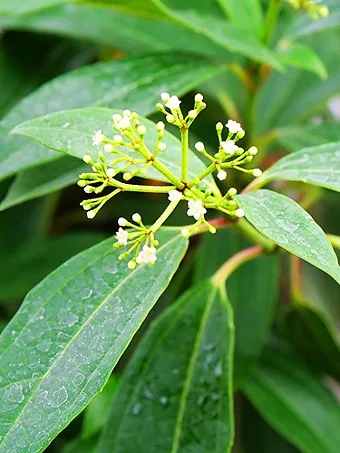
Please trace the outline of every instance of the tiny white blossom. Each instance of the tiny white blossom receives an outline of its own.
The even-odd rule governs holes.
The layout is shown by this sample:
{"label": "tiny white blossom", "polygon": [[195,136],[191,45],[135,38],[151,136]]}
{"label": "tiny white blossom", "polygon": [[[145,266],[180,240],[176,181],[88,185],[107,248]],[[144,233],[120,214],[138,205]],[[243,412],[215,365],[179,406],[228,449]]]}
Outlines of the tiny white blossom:
{"label": "tiny white blossom", "polygon": [[123,142],[123,137],[120,135],[114,135],[113,140],[114,142],[119,144]]}
{"label": "tiny white blossom", "polygon": [[132,220],[137,223],[139,223],[141,221],[141,217],[139,213],[136,213],[132,215]]}
{"label": "tiny white blossom", "polygon": [[154,264],[157,259],[156,252],[156,248],[154,247],[150,247],[146,245],[144,245],[142,250],[138,255],[136,260],[138,264],[143,264],[141,263],[148,264]]}
{"label": "tiny white blossom", "polygon": [[122,227],[126,226],[128,221],[126,221],[128,220],[122,217],[121,216],[118,220],[118,225]]}
{"label": "tiny white blossom", "polygon": [[105,144],[104,147],[104,151],[107,152],[111,152],[113,150],[113,146],[110,144]]}
{"label": "tiny white blossom", "polygon": [[200,216],[205,214],[207,211],[204,207],[202,201],[200,200],[194,200],[196,201],[190,200],[188,203],[188,208],[187,215],[195,218],[195,220],[199,220]]}
{"label": "tiny white blossom", "polygon": [[220,170],[217,174],[217,178],[222,181],[223,180],[225,180],[227,176],[227,172],[223,170]]}
{"label": "tiny white blossom", "polygon": [[165,150],[167,145],[163,142],[160,142],[158,145],[158,150],[161,151]]}
{"label": "tiny white blossom", "polygon": [[109,168],[106,172],[107,176],[110,177],[114,177],[116,173],[115,169],[111,168]]}
{"label": "tiny white blossom", "polygon": [[229,119],[226,125],[226,126],[229,130],[231,133],[235,133],[242,132],[243,130],[240,123],[237,122],[233,120]]}
{"label": "tiny white blossom", "polygon": [[92,157],[89,155],[84,155],[83,157],[83,161],[88,164],[92,163]]}
{"label": "tiny white blossom", "polygon": [[116,128],[120,130],[121,129],[123,130],[129,128],[130,126],[130,122],[129,118],[125,117],[123,117],[118,123],[117,121]]}
{"label": "tiny white blossom", "polygon": [[146,131],[146,127],[142,125],[140,125],[137,129],[138,133],[141,135],[145,135]]}
{"label": "tiny white blossom", "polygon": [[168,193],[168,199],[171,201],[177,201],[181,200],[182,196],[182,193],[176,190],[170,190]]}
{"label": "tiny white blossom", "polygon": [[102,130],[98,130],[96,131],[95,131],[93,136],[92,139],[93,142],[93,146],[97,146],[102,143],[105,137],[102,133]]}
{"label": "tiny white blossom", "polygon": [[205,147],[203,143],[204,142],[196,142],[195,145],[195,149],[200,152],[204,151]]}
{"label": "tiny white blossom", "polygon": [[112,117],[112,119],[116,122],[118,122],[122,120],[122,116],[119,114],[114,114]]}
{"label": "tiny white blossom", "polygon": [[244,217],[245,214],[243,209],[239,208],[235,211],[235,213],[236,217],[240,218]]}
{"label": "tiny white blossom", "polygon": [[123,112],[123,116],[127,117],[131,117],[132,114],[130,110],[124,110]]}
{"label": "tiny white blossom", "polygon": [[164,130],[165,128],[165,124],[161,121],[160,120],[157,124],[157,130],[160,131]]}
{"label": "tiny white blossom", "polygon": [[128,232],[124,230],[124,229],[120,227],[116,233],[116,237],[118,244],[125,245],[127,245],[128,237]]}
{"label": "tiny white blossom", "polygon": [[162,92],[164,93],[161,93],[161,99],[164,101],[162,102],[167,102],[170,98],[170,94],[166,92]]}
{"label": "tiny white blossom", "polygon": [[195,96],[194,100],[196,101],[194,102],[202,102],[203,100],[203,95],[201,93],[197,93]]}
{"label": "tiny white blossom", "polygon": [[253,173],[253,176],[255,177],[259,177],[263,174],[262,173],[261,169],[257,168],[255,168],[252,173]]}
{"label": "tiny white blossom", "polygon": [[95,217],[96,213],[95,211],[91,210],[87,212],[87,216],[89,219],[93,219]]}
{"label": "tiny white blossom", "polygon": [[169,108],[171,110],[178,109],[180,105],[181,101],[179,100],[177,96],[171,96],[169,100],[166,102],[165,106]]}
{"label": "tiny white blossom", "polygon": [[233,140],[230,140],[226,142],[224,141],[221,142],[221,146],[224,152],[228,154],[233,155],[238,148],[238,147]]}

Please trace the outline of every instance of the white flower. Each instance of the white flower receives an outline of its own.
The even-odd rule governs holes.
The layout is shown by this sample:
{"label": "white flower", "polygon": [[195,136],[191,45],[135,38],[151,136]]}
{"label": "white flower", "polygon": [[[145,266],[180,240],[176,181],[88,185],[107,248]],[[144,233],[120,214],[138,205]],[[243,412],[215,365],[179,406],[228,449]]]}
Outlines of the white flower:
{"label": "white flower", "polygon": [[137,129],[138,133],[141,135],[145,135],[146,131],[146,127],[142,125],[140,125]]}
{"label": "white flower", "polygon": [[257,168],[255,168],[252,173],[253,173],[253,176],[255,177],[259,177],[263,174],[262,173],[261,169]]}
{"label": "white flower", "polygon": [[95,217],[96,213],[95,211],[91,210],[87,212],[87,216],[89,219],[93,219]]}
{"label": "white flower", "polygon": [[230,155],[233,155],[238,148],[238,147],[233,140],[230,140],[226,142],[224,141],[221,142],[221,146],[224,152]]}
{"label": "white flower", "polygon": [[119,144],[122,143],[123,143],[123,139],[121,135],[114,135],[113,140],[114,142]]}
{"label": "white flower", "polygon": [[132,114],[130,110],[126,109],[128,110],[124,110],[123,112],[123,116],[127,117],[131,117]]}
{"label": "white flower", "polygon": [[240,123],[239,123],[235,121],[230,119],[227,123],[226,126],[232,134],[236,133],[235,134],[239,132],[243,132],[243,130]]}
{"label": "white flower", "polygon": [[157,124],[157,130],[160,131],[164,130],[165,128],[165,124],[161,121],[160,120]]}
{"label": "white flower", "polygon": [[104,151],[107,152],[111,152],[113,150],[113,146],[110,144],[105,144],[104,147]]}
{"label": "white flower", "polygon": [[257,147],[253,146],[251,146],[248,151],[249,154],[253,156],[255,156],[258,152],[258,151]]}
{"label": "white flower", "polygon": [[195,220],[199,220],[200,216],[205,214],[207,211],[204,207],[202,201],[200,200],[195,200],[197,201],[190,200],[188,203],[188,208],[187,215],[195,218]]}
{"label": "white flower", "polygon": [[165,103],[165,106],[169,108],[171,110],[178,109],[180,105],[181,101],[179,100],[177,96],[171,96],[169,100]]}
{"label": "white flower", "polygon": [[172,114],[168,114],[167,116],[166,114],[166,119],[169,123],[173,123],[175,120],[174,116]]}
{"label": "white flower", "polygon": [[139,213],[136,213],[132,215],[132,220],[137,223],[139,223],[141,221],[141,217]]}
{"label": "white flower", "polygon": [[195,119],[197,116],[197,112],[194,110],[190,110],[188,113],[188,117],[192,119]]}
{"label": "white flower", "polygon": [[170,94],[166,92],[162,92],[164,93],[161,93],[161,99],[164,101],[162,102],[167,102],[170,98]]}
{"label": "white flower", "polygon": [[138,264],[143,264],[141,263],[148,264],[154,264],[157,259],[156,252],[156,248],[154,247],[150,247],[146,245],[144,245],[142,250],[138,255],[136,260]]}
{"label": "white flower", "polygon": [[245,214],[243,209],[240,208],[236,210],[235,213],[236,217],[240,218],[244,217]]}
{"label": "white flower", "polygon": [[204,151],[205,147],[203,143],[204,142],[196,142],[195,147],[196,150],[200,152]]}
{"label": "white flower", "polygon": [[93,146],[97,146],[102,143],[105,137],[102,133],[102,130],[96,130],[98,131],[94,131],[94,134],[92,138],[93,144]]}
{"label": "white flower", "polygon": [[120,217],[118,220],[118,225],[122,227],[126,226],[128,222],[127,219],[123,218],[124,217]]}
{"label": "white flower", "polygon": [[159,151],[164,151],[166,148],[166,144],[167,143],[161,142],[157,145],[159,146],[157,147]]}
{"label": "white flower", "polygon": [[119,114],[114,114],[112,117],[112,119],[115,121],[113,122],[118,122],[122,120],[122,116]]}
{"label": "white flower", "polygon": [[171,201],[177,201],[181,200],[182,196],[181,192],[180,192],[176,190],[170,190],[168,193],[168,199]]}
{"label": "white flower", "polygon": [[116,123],[116,127],[118,130],[122,130],[126,129],[130,127],[130,122],[129,118],[125,117],[123,117],[120,121]]}
{"label": "white flower", "polygon": [[217,175],[217,178],[222,181],[223,180],[225,180],[227,176],[227,172],[223,170],[220,170]]}
{"label": "white flower", "polygon": [[84,192],[89,194],[89,192],[90,194],[93,190],[92,186],[88,185],[84,187]]}
{"label": "white flower", "polygon": [[111,168],[109,168],[106,172],[107,176],[110,177],[114,177],[116,173],[115,169]]}
{"label": "white flower", "polygon": [[116,237],[118,244],[125,245],[127,245],[128,237],[128,232],[124,230],[124,229],[120,227],[117,232],[116,235]]}
{"label": "white flower", "polygon": [[201,93],[197,93],[195,96],[194,100],[199,103],[203,101],[203,95]]}

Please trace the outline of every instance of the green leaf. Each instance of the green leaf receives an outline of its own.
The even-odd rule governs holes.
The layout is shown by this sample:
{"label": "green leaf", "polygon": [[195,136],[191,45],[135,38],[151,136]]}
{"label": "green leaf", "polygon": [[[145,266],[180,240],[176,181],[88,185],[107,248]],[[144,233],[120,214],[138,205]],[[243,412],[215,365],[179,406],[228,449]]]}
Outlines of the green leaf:
{"label": "green leaf", "polygon": [[306,301],[302,300],[287,309],[283,321],[284,335],[294,346],[297,351],[314,367],[340,380],[340,346],[336,336],[337,332],[333,328],[332,324],[327,317],[324,311],[318,307]]}
{"label": "green leaf", "polygon": [[9,253],[3,255],[3,260],[0,264],[0,300],[3,301],[14,299],[18,299],[22,297],[45,277],[68,259],[80,252],[96,244],[105,239],[107,235],[97,232],[90,233],[84,232],[75,232],[55,237],[43,238],[39,240],[32,240],[18,247],[12,247]]}
{"label": "green leaf", "polygon": [[120,383],[120,381],[117,376],[113,375],[108,381],[102,391],[96,395],[96,396],[87,407],[84,412],[82,431],[82,436],[87,439],[89,439],[99,433],[105,426],[108,420],[113,400],[118,390]]}
{"label": "green leaf", "polygon": [[[63,111],[25,122],[14,128],[12,133],[30,138],[50,149],[72,155],[81,159],[85,154],[91,155],[97,161],[99,148],[93,146],[92,139],[94,130],[100,129],[109,137],[113,136],[112,126],[113,122],[112,115],[116,113],[122,114],[123,111],[92,107],[81,109]],[[167,145],[166,150],[159,155],[158,159],[179,178],[181,174],[181,146],[180,141],[167,131],[163,140]],[[141,124],[145,125],[147,129],[144,141],[152,152],[158,137],[157,128],[153,122],[140,116]],[[205,169],[204,163],[192,152],[189,156],[189,178],[194,178]],[[164,176],[151,166],[144,177],[167,181]],[[206,185],[212,188],[216,187],[211,177],[206,180]],[[123,149],[127,154],[131,154],[131,150]]]}
{"label": "green leaf", "polygon": [[318,145],[327,144],[331,142],[340,142],[340,131],[338,123],[323,123],[316,126],[315,125],[309,126],[308,125],[287,127],[278,129],[276,140],[279,144],[294,152],[302,149]]}
{"label": "green leaf", "polygon": [[260,181],[264,183],[275,180],[285,180],[300,181],[340,192],[340,142],[338,142],[304,149],[286,156],[278,161],[262,174]]}
{"label": "green leaf", "polygon": [[319,377],[312,372],[301,362],[293,356],[276,347],[268,350],[259,364],[253,371],[251,377],[247,382],[244,389],[247,396],[262,416],[284,436],[304,453],[337,453],[340,442],[340,432],[338,428],[340,421],[340,408],[337,402],[324,386]]}
{"label": "green leaf", "polygon": [[193,30],[198,34],[205,36],[215,43],[231,52],[235,52],[251,58],[253,60],[270,65],[279,70],[283,69],[277,57],[265,46],[259,40],[254,37],[250,31],[221,19],[218,15],[210,13],[210,7],[211,3],[207,4],[201,2],[198,6],[196,0],[185,1],[185,8],[183,8],[183,2],[176,0],[152,0],[154,4],[170,18],[176,22]]}
{"label": "green leaf", "polygon": [[11,185],[6,195],[0,204],[0,212],[5,210],[11,207],[29,200],[37,198],[67,187],[76,183],[80,173],[87,172],[89,168],[85,163],[80,163],[78,160],[71,157],[64,157],[27,170],[17,175],[14,181]]}
{"label": "green leaf", "polygon": [[96,453],[96,449],[97,443],[96,439],[89,439],[77,438],[68,443],[64,447],[61,451],[61,453],[80,453],[78,452],[87,453]]}
{"label": "green leaf", "polygon": [[20,0],[6,0],[1,3],[0,9],[0,13],[14,13],[18,14],[24,12],[28,12],[41,9],[58,4],[67,3],[71,3],[76,0],[26,0],[23,2]]}
{"label": "green leaf", "polygon": [[[255,360],[259,357],[268,338],[274,314],[275,307],[277,300],[279,272],[278,265],[278,257],[273,255],[259,258],[245,263],[228,278],[226,288],[234,312],[235,324],[234,378],[234,385],[238,387],[243,382]],[[195,281],[201,281],[212,276],[222,264],[241,250],[252,245],[234,229],[218,230],[217,235],[204,235],[198,248],[195,263]],[[248,294],[251,287],[251,296]],[[262,285],[264,280],[266,284]],[[251,324],[252,328],[248,329]]]}
{"label": "green leaf", "polygon": [[232,22],[254,34],[257,38],[261,39],[264,30],[263,15],[261,4],[259,0],[243,0],[241,8],[238,0],[218,0],[218,2],[225,11],[230,18]]}
{"label": "green leaf", "polygon": [[330,275],[340,284],[340,268],[334,251],[324,232],[308,213],[301,208],[296,202],[285,196],[269,190],[258,190],[247,194],[236,196],[237,201],[244,211],[247,219],[263,234],[274,241],[282,248],[312,264]]}
{"label": "green leaf", "polygon": [[152,267],[140,266],[133,271],[129,271],[125,262],[117,259],[119,251],[112,248],[113,238],[109,239],[71,259],[60,267],[28,294],[20,309],[0,337],[1,375],[0,404],[7,409],[0,414],[0,453],[41,452],[51,441],[89,402],[104,386],[113,368],[153,306],[168,284],[182,259],[189,241],[181,237],[178,229],[163,229],[158,235],[161,245],[158,252],[157,264]]}
{"label": "green leaf", "polygon": [[324,64],[317,54],[310,48],[302,44],[297,43],[293,43],[281,42],[278,48],[280,61],[285,65],[300,68],[307,70],[316,74],[323,79],[327,79],[327,70]]}
{"label": "green leaf", "polygon": [[198,60],[194,58],[176,54],[158,55],[153,54],[119,61],[114,61],[88,66],[58,78],[47,84],[23,100],[8,114],[0,125],[0,146],[3,150],[0,160],[0,180],[5,178],[21,170],[46,163],[59,157],[56,153],[17,137],[8,137],[9,131],[20,122],[63,109],[81,108],[93,105],[135,110],[141,114],[148,115],[155,110],[155,105],[159,100],[160,93],[165,90],[181,95],[193,88],[198,84],[224,70],[220,66],[207,61]]}
{"label": "green leaf", "polygon": [[331,29],[336,29],[340,27],[340,5],[338,0],[329,0],[322,3],[329,7],[330,13],[328,17],[314,20],[307,15],[300,16],[296,15],[295,20],[293,21],[285,32],[285,36],[289,37],[291,39],[302,38],[309,35],[325,31]]}
{"label": "green leaf", "polygon": [[224,453],[229,452],[233,439],[232,355],[233,349],[233,325],[231,309],[226,297],[209,282],[203,282],[188,291],[156,321],[152,325],[140,344],[128,368],[125,373],[106,428],[99,443],[98,453],[113,451],[119,453],[137,451],[141,453],[171,452],[178,453],[193,451]]}

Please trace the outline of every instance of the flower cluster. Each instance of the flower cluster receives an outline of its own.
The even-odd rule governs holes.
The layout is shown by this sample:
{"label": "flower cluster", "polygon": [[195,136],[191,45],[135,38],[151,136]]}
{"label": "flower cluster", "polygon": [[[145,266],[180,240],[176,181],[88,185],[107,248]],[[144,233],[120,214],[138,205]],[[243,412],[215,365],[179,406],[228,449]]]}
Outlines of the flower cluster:
{"label": "flower cluster", "polygon": [[327,6],[322,5],[318,5],[316,1],[314,0],[286,0],[286,2],[287,2],[296,9],[299,9],[304,10],[309,14],[312,19],[317,20],[317,19],[327,17],[329,14],[329,10]]}
{"label": "flower cluster", "polygon": [[[132,223],[123,217],[119,219],[115,247],[124,247],[128,249],[119,255],[119,260],[132,256],[128,263],[129,269],[134,269],[138,263],[152,265],[156,262],[158,242],[155,238],[155,234],[182,200],[187,203],[187,214],[196,222],[182,229],[182,235],[187,237],[200,231],[202,227],[212,233],[216,232],[215,227],[208,222],[205,217],[209,209],[214,209],[226,214],[233,220],[244,216],[243,210],[239,208],[234,198],[237,192],[232,186],[223,195],[213,181],[203,181],[214,172],[218,180],[223,181],[228,177],[227,170],[237,170],[258,177],[262,173],[259,168],[249,169],[242,167],[252,161],[258,150],[253,146],[246,150],[239,146],[238,141],[244,137],[245,132],[239,123],[231,119],[224,125],[219,122],[216,126],[218,149],[214,155],[209,154],[203,142],[196,142],[195,150],[210,161],[205,170],[193,178],[189,179],[189,159],[188,138],[189,128],[200,112],[207,107],[200,92],[195,96],[193,109],[183,116],[179,98],[168,93],[161,93],[162,103],[157,104],[157,108],[165,115],[166,121],[180,128],[182,147],[182,165],[180,177],[172,172],[158,157],[167,150],[165,139],[165,124],[161,121],[156,124],[156,136],[152,147],[144,141],[148,129],[141,124],[138,114],[127,110],[112,115],[114,133],[111,139],[100,129],[95,131],[92,139],[94,147],[99,148],[97,162],[91,155],[84,155],[84,161],[92,167],[92,172],[80,174],[78,184],[86,193],[100,196],[84,200],[81,204],[90,219],[94,218],[98,212],[107,201],[122,191],[128,191],[152,193],[162,193],[168,195],[169,204],[161,216],[149,227],[144,226],[140,214],[136,213],[132,216]],[[147,176],[151,167],[160,173],[161,179],[169,181],[169,186],[139,185],[128,183],[135,176]],[[114,189],[109,194],[102,195],[103,190],[110,187]]]}

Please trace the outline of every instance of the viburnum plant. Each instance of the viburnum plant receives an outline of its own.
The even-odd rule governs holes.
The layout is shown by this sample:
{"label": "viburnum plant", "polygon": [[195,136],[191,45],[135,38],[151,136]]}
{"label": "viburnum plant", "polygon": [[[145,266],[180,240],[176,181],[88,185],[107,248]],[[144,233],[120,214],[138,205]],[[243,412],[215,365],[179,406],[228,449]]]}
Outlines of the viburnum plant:
{"label": "viburnum plant", "polygon": [[[231,187],[222,195],[217,187],[202,189],[203,181],[214,172],[220,181],[227,179],[227,169],[234,169],[258,177],[263,173],[259,168],[247,169],[242,166],[252,161],[258,152],[257,148],[253,146],[246,150],[236,144],[246,134],[238,122],[230,120],[224,126],[220,121],[216,126],[218,149],[214,155],[210,155],[201,141],[195,144],[196,151],[211,165],[191,179],[188,174],[189,158],[189,128],[200,112],[207,107],[201,93],[196,94],[194,108],[184,115],[181,110],[181,102],[177,96],[162,92],[161,97],[165,104],[157,104],[158,110],[164,113],[168,122],[179,128],[181,137],[181,177],[179,178],[158,159],[158,154],[165,150],[167,145],[164,139],[165,124],[160,120],[157,124],[157,139],[152,150],[148,148],[143,139],[148,129],[140,122],[138,113],[124,110],[122,114],[113,114],[113,129],[121,135],[114,135],[112,139],[104,135],[101,129],[94,132],[93,146],[102,146],[103,150],[98,153],[98,162],[94,162],[90,154],[83,157],[84,162],[92,166],[93,173],[81,173],[78,184],[87,193],[101,194],[106,187],[115,187],[113,191],[106,195],[85,200],[80,204],[87,212],[87,217],[92,219],[108,200],[123,191],[153,193],[167,193],[170,203],[161,216],[149,227],[144,226],[141,215],[137,212],[131,217],[134,224],[122,217],[118,219],[119,229],[116,234],[117,241],[114,247],[130,246],[118,256],[119,261],[133,254],[133,258],[127,263],[130,270],[134,269],[138,263],[153,265],[157,259],[156,250],[160,242],[155,238],[155,234],[176,208],[181,200],[188,203],[187,215],[197,220],[194,224],[181,229],[181,234],[185,237],[207,230],[212,234],[216,233],[216,228],[205,219],[206,209],[213,209],[226,214],[232,219],[244,217],[244,212],[233,198],[237,193],[236,188]],[[153,166],[172,186],[148,186],[123,183],[115,178],[120,172],[126,182],[135,176],[146,175],[147,168]],[[133,151],[132,155],[123,152],[121,148]],[[122,229],[129,226],[129,231]]]}
{"label": "viburnum plant", "polygon": [[[339,94],[340,10],[338,1],[288,0],[128,0],[72,2],[44,0],[6,1],[0,8],[3,40],[0,44],[0,76],[4,78],[0,130],[0,178],[9,179],[0,185],[0,242],[2,254],[0,282],[0,394],[0,453],[231,453],[338,453],[340,442],[340,407],[336,397],[340,381],[339,306],[340,268],[336,249],[340,249],[340,218],[339,213],[340,171]],[[57,77],[23,97],[50,75]],[[61,67],[65,69],[88,64],[59,76]],[[61,36],[47,39],[44,32]]]}

